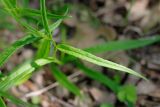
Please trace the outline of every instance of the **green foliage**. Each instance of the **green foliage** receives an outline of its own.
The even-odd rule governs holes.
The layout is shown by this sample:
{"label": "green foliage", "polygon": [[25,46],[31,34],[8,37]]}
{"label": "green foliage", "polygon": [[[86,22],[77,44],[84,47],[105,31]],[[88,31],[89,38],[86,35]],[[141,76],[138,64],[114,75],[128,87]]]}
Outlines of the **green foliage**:
{"label": "green foliage", "polygon": [[52,58],[44,58],[46,59],[42,58],[44,59],[38,59],[32,62],[28,61],[25,63],[21,65],[17,68],[14,70],[7,76],[1,81],[0,82],[0,90],[2,91],[6,91],[10,88],[15,85],[17,85],[24,82],[25,81],[30,77],[33,72],[34,71],[38,68],[45,65],[50,63],[53,62],[59,62],[56,59]]}
{"label": "green foliage", "polygon": [[19,40],[18,40],[14,43],[8,48],[6,49],[1,53],[0,54],[0,66],[1,66],[8,60],[11,55],[19,49],[23,47],[23,46],[31,43],[41,38],[37,37],[36,37],[32,35],[28,35],[30,36],[27,36]]}
{"label": "green foliage", "polygon": [[[15,97],[10,94],[7,94],[10,92],[4,92],[0,91],[0,96],[2,96],[8,99],[12,102],[18,105],[25,107],[37,107],[37,106],[27,103],[18,98]],[[5,105],[4,107],[6,107]]]}
{"label": "green foliage", "polygon": [[40,2],[41,14],[43,25],[43,26],[48,37],[49,36],[51,39],[52,37],[52,36],[49,28],[47,16],[46,8],[45,4],[45,0],[40,0]]}
{"label": "green foliage", "polygon": [[98,81],[98,82],[103,83],[106,87],[110,88],[113,92],[117,93],[119,89],[119,85],[117,84],[112,80],[108,77],[99,72],[89,68],[84,65],[80,63],[78,62],[80,61],[76,61],[75,64],[76,64],[78,68],[82,70],[82,72],[86,73],[84,74],[91,78]]}
{"label": "green foliage", "polygon": [[[0,96],[7,98],[14,103],[19,105],[23,105],[28,107],[28,103],[26,103],[14,97],[6,92],[8,90],[13,86],[21,84],[27,80],[31,77],[33,72],[42,67],[46,65],[51,63],[51,71],[56,80],[63,86],[77,96],[81,96],[80,90],[71,82],[63,72],[59,70],[58,65],[52,64],[55,63],[57,64],[66,63],[69,61],[74,61],[77,67],[82,70],[85,74],[91,78],[96,80],[102,83],[116,93],[120,101],[127,102],[128,106],[134,104],[136,100],[136,92],[135,87],[131,85],[127,85],[121,86],[107,76],[106,76],[99,72],[91,69],[82,64],[78,58],[82,59],[95,64],[105,67],[129,73],[142,78],[145,79],[142,75],[128,68],[110,61],[103,59],[90,53],[99,53],[109,51],[125,50],[132,49],[145,46],[160,41],[160,37],[158,36],[146,38],[142,38],[137,40],[133,40],[115,41],[102,44],[88,48],[83,50],[75,48],[69,45],[63,44],[61,43],[57,44],[53,38],[52,34],[56,28],[60,25],[64,18],[67,18],[68,8],[65,6],[57,11],[62,14],[53,14],[52,12],[48,12],[45,5],[45,0],[40,0],[40,10],[33,9],[29,8],[29,0],[24,0],[19,4],[23,4],[20,9],[18,4],[19,2],[15,0],[1,0],[0,2],[3,4],[5,12],[9,14],[16,20],[19,25],[23,26],[26,30],[27,35],[20,39],[15,42],[9,47],[0,53],[0,67],[2,67],[7,60],[19,49],[28,44],[35,42],[37,42],[38,46],[38,50],[36,54],[36,58],[31,59],[12,71],[7,75],[1,74],[0,87]],[[22,17],[26,16],[30,18],[35,17],[38,19],[41,18],[40,23],[44,24],[43,25],[43,29],[39,30],[40,29],[35,28],[27,23],[27,19]],[[65,35],[65,31],[63,28],[62,41],[64,43],[66,39]],[[6,107],[4,101],[0,97],[0,104],[2,107]],[[58,55],[58,54],[57,50],[59,50],[62,56],[60,61]],[[113,106],[104,104],[100,107],[111,107]],[[63,56],[65,53],[70,55],[68,58]],[[51,24],[51,20],[49,19],[54,19],[55,23]],[[55,47],[53,51],[51,47]]]}
{"label": "green foliage", "polygon": [[158,35],[156,36],[150,37],[138,39],[136,40],[126,40],[116,41],[112,41],[105,43],[100,44],[84,49],[86,51],[92,53],[96,53],[94,54],[99,53],[110,51],[126,50],[133,49],[146,46],[147,45],[154,44],[152,43],[160,42],[160,36]]}
{"label": "green foliage", "polygon": [[37,56],[37,59],[45,57],[48,57],[49,56],[51,43],[50,40],[44,40],[46,39],[42,40],[38,50],[37,54],[36,58]]}
{"label": "green foliage", "polygon": [[103,104],[99,107],[115,107],[111,104]]}
{"label": "green foliage", "polygon": [[0,96],[0,103],[1,107],[7,107],[4,102],[2,98]]}
{"label": "green foliage", "polygon": [[132,85],[126,85],[122,87],[121,87],[118,93],[118,97],[120,101],[124,102],[127,101],[133,103],[135,103],[137,99],[136,88]]}
{"label": "green foliage", "polygon": [[128,68],[123,66],[107,60],[105,60],[101,58],[87,52],[80,49],[75,48],[71,46],[63,44],[59,44],[57,47],[59,50],[70,55],[77,57],[90,62],[101,66],[117,70],[129,73],[142,78],[145,79],[147,79],[138,73]]}
{"label": "green foliage", "polygon": [[[133,106],[130,106],[133,107],[134,104],[136,100],[136,91],[134,86],[132,85],[128,85],[120,86],[122,85],[115,83],[117,82],[111,79],[107,76],[104,75],[98,71],[91,69],[87,67],[81,63],[79,63],[81,62],[77,60],[75,63],[78,68],[82,70],[83,73],[84,71],[84,75],[85,74],[89,77],[103,84],[110,89],[116,94],[120,101],[124,102],[125,104],[127,101],[128,106],[129,104]],[[109,104],[108,106],[110,107]]]}
{"label": "green foliage", "polygon": [[82,95],[80,93],[79,87],[78,89],[74,84],[69,81],[65,74],[61,71],[53,64],[51,64],[52,73],[55,78],[61,85],[65,87],[74,94],[78,96]]}

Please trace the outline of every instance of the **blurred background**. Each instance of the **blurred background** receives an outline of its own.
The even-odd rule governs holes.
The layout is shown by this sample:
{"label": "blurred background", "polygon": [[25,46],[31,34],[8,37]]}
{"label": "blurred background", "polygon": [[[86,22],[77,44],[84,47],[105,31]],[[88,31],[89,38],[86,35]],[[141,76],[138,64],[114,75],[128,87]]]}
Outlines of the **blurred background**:
{"label": "blurred background", "polygon": [[[64,11],[62,9],[66,4],[69,8],[69,18],[65,18],[63,22],[60,27],[55,30],[53,36],[57,42],[61,42],[61,35],[65,35],[66,42],[71,45],[82,49],[93,46],[97,44],[106,43],[110,41],[126,40],[131,39],[136,39],[155,36],[160,34],[160,0],[46,0],[47,4],[47,8],[50,12],[59,14]],[[63,72],[69,77],[74,77],[73,81],[81,90],[85,95],[85,99],[81,100],[69,92],[64,88],[58,85],[49,70],[47,66],[35,73],[34,74],[31,79],[30,79],[23,84],[19,86],[13,87],[10,91],[16,96],[34,104],[37,104],[41,107],[126,107],[124,103],[120,102],[114,93],[108,88],[102,84],[86,76],[85,74],[81,73],[79,69],[75,67],[72,62],[60,67]],[[88,67],[96,70],[102,72],[106,76],[110,77],[114,81],[121,85],[126,84],[132,84],[136,88],[138,97],[137,95],[136,107],[160,107],[160,43],[154,43],[154,44],[147,46],[139,48],[122,51],[118,50],[109,52],[104,52],[96,55],[101,57],[115,62],[121,64],[141,73],[145,76],[150,80],[149,82],[128,74],[123,73],[119,72],[112,72],[112,70],[89,63],[84,61],[83,63]],[[0,52],[7,47],[16,40],[24,36],[24,29],[18,25],[13,18],[2,10],[0,10]],[[2,68],[2,72],[7,73],[13,69],[16,66],[20,64],[24,61],[33,57],[35,53],[37,45],[36,43],[32,44],[33,45],[28,45],[21,49],[15,54],[11,58]],[[39,0],[29,0],[29,5],[22,5],[31,8],[39,9]],[[42,25],[38,21],[42,19],[28,19],[28,23],[32,23],[32,25],[36,27]],[[9,102],[8,103],[8,107],[17,107],[17,106]],[[41,92],[35,96],[33,92],[37,92]],[[50,20],[50,24],[54,22],[54,20]]]}

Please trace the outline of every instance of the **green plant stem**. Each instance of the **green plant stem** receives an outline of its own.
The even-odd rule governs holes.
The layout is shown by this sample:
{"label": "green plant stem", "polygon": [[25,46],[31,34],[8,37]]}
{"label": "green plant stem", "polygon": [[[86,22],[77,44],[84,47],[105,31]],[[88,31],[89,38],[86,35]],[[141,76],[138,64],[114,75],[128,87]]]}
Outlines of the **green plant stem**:
{"label": "green plant stem", "polygon": [[49,28],[49,26],[47,16],[46,8],[45,4],[45,0],[40,0],[40,3],[41,13],[43,25],[45,29],[45,31],[48,37],[52,39],[51,43],[52,42],[54,46],[54,56],[56,56],[56,49],[57,51],[56,46],[56,42],[53,40],[51,32]]}
{"label": "green plant stem", "polygon": [[45,5],[45,0],[40,0],[41,13],[43,25],[45,29],[46,33],[46,35],[47,33],[49,37],[52,38],[51,32],[50,32],[47,18],[46,6]]}

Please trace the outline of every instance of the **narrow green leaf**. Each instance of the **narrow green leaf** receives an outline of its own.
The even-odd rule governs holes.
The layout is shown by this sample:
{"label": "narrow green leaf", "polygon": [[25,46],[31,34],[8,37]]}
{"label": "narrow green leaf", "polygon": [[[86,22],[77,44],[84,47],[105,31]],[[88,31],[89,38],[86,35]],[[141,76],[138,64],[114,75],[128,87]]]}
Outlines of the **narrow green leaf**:
{"label": "narrow green leaf", "polygon": [[40,44],[37,54],[36,59],[47,57],[49,56],[51,43],[50,40],[43,39]]}
{"label": "narrow green leaf", "polygon": [[98,81],[103,84],[109,88],[114,92],[117,93],[119,89],[120,86],[108,77],[97,71],[91,69],[87,67],[82,64],[80,64],[77,60],[75,63],[80,70],[81,68],[82,72],[83,72],[89,77],[93,79]]}
{"label": "narrow green leaf", "polygon": [[129,73],[142,78],[146,80],[146,78],[140,74],[128,68],[123,66],[107,60],[105,60],[101,58],[87,52],[80,49],[75,48],[71,46],[64,44],[59,44],[57,47],[57,49],[61,50],[60,51],[68,54],[82,59],[98,65],[113,69]]}
{"label": "narrow green leaf", "polygon": [[[10,94],[7,93],[9,92],[4,92],[0,91],[0,96],[2,96],[9,99],[9,100],[17,105],[19,105],[25,107],[37,107],[37,106],[30,104],[21,100],[22,99],[17,98]],[[1,105],[0,104],[0,106],[1,106]],[[5,107],[6,107],[6,106],[5,105]]]}
{"label": "narrow green leaf", "polygon": [[[18,8],[17,10],[20,15],[23,16],[29,16],[34,17],[32,16],[36,17],[34,16],[40,17],[41,16],[41,12],[39,10],[27,8]],[[60,15],[59,15],[47,12],[47,17],[49,18],[58,19],[62,19],[67,18],[70,16]]]}
{"label": "narrow green leaf", "polygon": [[0,106],[3,107],[7,107],[2,98],[0,96]]}
{"label": "narrow green leaf", "polygon": [[19,40],[18,40],[9,47],[2,52],[0,54],[0,65],[1,67],[16,50],[17,52],[17,50],[25,45],[29,44],[41,38],[37,37],[36,37],[32,35],[28,35],[30,36],[27,36]]}
{"label": "narrow green leaf", "polygon": [[126,50],[133,49],[146,46],[147,45],[154,44],[152,43],[160,42],[160,36],[158,35],[156,36],[145,38],[143,38],[135,40],[124,40],[116,41],[112,41],[105,43],[104,43],[97,45],[84,49],[86,51],[92,53],[96,53],[94,54],[99,53],[110,51]]}
{"label": "narrow green leaf", "polygon": [[40,3],[41,13],[43,25],[45,29],[46,33],[50,38],[51,34],[51,33],[49,29],[49,23],[48,25],[47,15],[45,3],[45,0],[40,0]]}
{"label": "narrow green leaf", "polygon": [[80,93],[79,87],[78,89],[74,84],[69,81],[65,74],[60,71],[54,64],[51,64],[52,73],[56,79],[59,83],[70,91],[74,94],[78,96],[82,95]]}
{"label": "narrow green leaf", "polygon": [[32,62],[28,61],[25,63],[21,65],[16,69],[14,70],[7,76],[1,81],[0,82],[0,89],[1,91],[5,91],[12,87],[12,86],[20,84],[27,80],[36,69],[44,65],[48,64],[52,62],[54,62],[58,63],[59,62],[55,59],[51,58],[41,58],[43,59],[38,59]]}
{"label": "narrow green leaf", "polygon": [[[52,32],[61,24],[62,20],[63,19],[60,19],[56,21],[56,22],[49,26],[50,31]],[[45,29],[42,29],[41,32],[45,32]]]}

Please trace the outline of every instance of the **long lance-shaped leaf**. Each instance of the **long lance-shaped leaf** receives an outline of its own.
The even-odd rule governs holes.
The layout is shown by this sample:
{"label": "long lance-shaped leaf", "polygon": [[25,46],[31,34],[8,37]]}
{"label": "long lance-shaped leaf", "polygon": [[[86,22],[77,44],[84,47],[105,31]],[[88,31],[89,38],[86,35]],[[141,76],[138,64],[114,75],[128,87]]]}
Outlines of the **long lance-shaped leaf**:
{"label": "long lance-shaped leaf", "polygon": [[30,36],[27,36],[19,40],[18,40],[14,43],[8,48],[4,50],[4,51],[0,53],[0,65],[1,67],[16,50],[17,52],[17,50],[25,45],[29,44],[39,39],[40,39],[40,37],[36,37],[32,35],[28,35]]}
{"label": "long lance-shaped leaf", "polygon": [[44,5],[46,5],[45,2],[46,4],[45,0],[40,0],[40,4],[41,14],[42,18],[43,26],[45,29],[46,34],[50,37],[51,35],[51,33],[49,29],[49,26],[47,18],[46,6]]}
{"label": "long lance-shaped leaf", "polygon": [[147,45],[154,44],[152,43],[160,42],[160,36],[158,35],[156,36],[150,37],[138,39],[136,40],[126,40],[112,41],[105,43],[100,44],[84,49],[86,51],[92,53],[96,53],[94,54],[99,53],[111,51],[126,50],[133,49],[146,46]]}
{"label": "long lance-shaped leaf", "polygon": [[2,98],[0,96],[0,106],[3,107],[7,107],[4,102]]}
{"label": "long lance-shaped leaf", "polygon": [[96,56],[80,49],[75,48],[71,46],[64,44],[59,44],[57,47],[57,49],[61,50],[60,51],[68,54],[82,59],[98,65],[113,69],[129,73],[142,78],[147,80],[145,77],[138,73],[128,68],[123,66],[110,61],[104,59]]}
{"label": "long lance-shaped leaf", "polygon": [[[25,107],[38,107],[34,105],[33,105],[23,101],[23,100],[20,99],[13,96],[14,95],[8,94],[10,92],[4,92],[0,91],[0,96],[2,96],[8,99],[12,102],[16,104],[17,105],[19,105]],[[0,104],[0,106],[1,106],[1,105]]]}
{"label": "long lance-shaped leaf", "polygon": [[[104,43],[90,47],[83,49],[84,50],[90,53],[95,54],[106,52],[112,51],[127,50],[134,49],[142,47],[153,44],[154,43],[160,42],[160,36],[158,35],[156,36],[144,38],[133,40],[123,40],[115,41]],[[64,62],[66,62],[71,61],[76,59],[75,57],[71,56],[67,56],[63,58]]]}
{"label": "long lance-shaped leaf", "polygon": [[80,92],[79,88],[75,86],[71,81],[70,83],[70,79],[69,81],[65,74],[58,69],[54,64],[51,64],[52,73],[53,75],[60,84],[66,88],[71,92],[76,95],[79,96],[81,95]]}
{"label": "long lance-shaped leaf", "polygon": [[108,77],[102,74],[102,73],[95,70],[91,69],[87,67],[81,63],[79,62],[81,61],[76,60],[75,63],[78,68],[82,70],[81,71],[87,75],[89,77],[103,84],[113,91],[113,92],[117,93],[119,88],[120,88],[119,84],[118,84],[112,80]]}
{"label": "long lance-shaped leaf", "polygon": [[[40,17],[41,16],[41,12],[39,10],[26,8],[20,8],[16,9],[19,13],[21,16],[29,16],[33,17],[34,16],[35,17],[36,16]],[[49,18],[62,19],[69,17],[70,16],[60,15],[55,14],[51,13],[48,13],[47,11],[47,17]]]}
{"label": "long lance-shaped leaf", "polygon": [[58,63],[59,62],[55,59],[51,58],[45,58],[41,59],[38,59],[32,62],[28,61],[30,62],[27,62],[20,66],[16,69],[11,72],[11,74],[7,75],[9,76],[4,77],[2,81],[0,81],[0,89],[1,91],[5,91],[12,87],[12,86],[20,84],[27,80],[31,75],[33,71],[34,71],[38,68],[44,65],[48,64],[52,62],[54,62]]}

